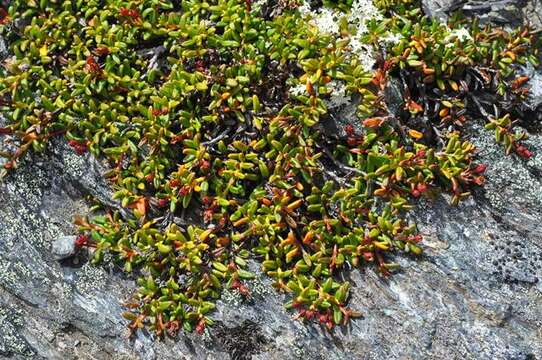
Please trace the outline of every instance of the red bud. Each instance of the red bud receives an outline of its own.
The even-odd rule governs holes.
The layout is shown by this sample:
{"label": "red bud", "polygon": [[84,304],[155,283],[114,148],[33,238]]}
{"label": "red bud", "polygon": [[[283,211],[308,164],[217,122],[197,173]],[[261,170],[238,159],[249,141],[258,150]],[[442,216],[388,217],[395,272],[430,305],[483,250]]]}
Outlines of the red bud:
{"label": "red bud", "polygon": [[475,173],[480,174],[484,173],[486,170],[487,169],[487,165],[483,164],[478,164],[473,170]]}
{"label": "red bud", "polygon": [[195,328],[195,331],[200,335],[202,335],[204,332],[205,326],[206,324],[204,319],[200,319],[197,324]]}
{"label": "red bud", "polygon": [[417,186],[417,190],[421,193],[425,192],[427,189],[427,185],[424,183],[419,183]]}
{"label": "red bud", "polygon": [[475,184],[479,185],[479,186],[483,185],[484,181],[485,183],[485,178],[483,176],[479,176],[474,179]]}
{"label": "red bud", "polygon": [[348,136],[352,136],[354,133],[354,128],[352,124],[348,124],[344,126],[344,129],[346,133]]}

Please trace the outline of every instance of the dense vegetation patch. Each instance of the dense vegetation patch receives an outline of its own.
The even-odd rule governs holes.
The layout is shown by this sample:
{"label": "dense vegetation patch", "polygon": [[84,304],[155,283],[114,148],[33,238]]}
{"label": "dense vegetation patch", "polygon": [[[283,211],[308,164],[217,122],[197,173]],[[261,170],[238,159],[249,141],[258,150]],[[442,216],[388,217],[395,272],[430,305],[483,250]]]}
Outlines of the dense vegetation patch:
{"label": "dense vegetation patch", "polygon": [[[147,325],[159,335],[176,333],[181,328],[203,332],[223,286],[236,289],[245,296],[251,296],[245,280],[255,277],[248,269],[247,258],[257,259],[278,290],[287,293],[298,319],[318,321],[330,329],[359,315],[348,307],[349,282],[339,281],[338,273],[372,263],[385,277],[397,267],[389,255],[393,253],[421,254],[421,237],[405,216],[415,199],[436,191],[449,193],[454,204],[469,195],[471,187],[483,184],[485,165],[473,163],[474,147],[461,133],[463,123],[482,118],[508,152],[527,158],[532,154],[520,142],[526,135],[514,130],[515,119],[528,111],[528,77],[521,76],[524,66],[539,66],[541,38],[528,27],[510,32],[453,17],[447,25],[424,17],[415,1],[382,1],[326,2],[327,7],[311,9],[311,4],[293,0],[254,4],[249,0],[172,1],[166,0],[13,0],[7,9],[0,9],[0,35],[8,39],[12,54],[0,70],[0,110],[10,122],[0,133],[17,145],[3,165],[4,172],[14,169],[27,150],[42,151],[52,136],[62,136],[79,155],[87,151],[110,162],[111,168],[107,175],[119,204],[116,210],[97,203],[96,213],[77,221],[82,230],[76,245],[94,247],[95,262],[110,258],[138,277],[139,291],[133,297],[125,314],[133,330]],[[332,134],[324,128],[344,102],[357,104],[357,121]],[[389,111],[385,95],[392,81],[400,84],[403,100],[399,111]]]}

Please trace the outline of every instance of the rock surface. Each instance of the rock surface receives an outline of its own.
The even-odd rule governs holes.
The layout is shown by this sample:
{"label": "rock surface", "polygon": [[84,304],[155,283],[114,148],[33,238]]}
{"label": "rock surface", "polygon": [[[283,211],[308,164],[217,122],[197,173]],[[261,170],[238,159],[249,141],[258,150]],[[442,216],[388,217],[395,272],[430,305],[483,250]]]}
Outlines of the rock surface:
{"label": "rock surface", "polygon": [[429,15],[438,18],[442,20],[447,18],[449,14],[457,10],[462,10],[468,15],[477,17],[483,22],[490,22],[502,25],[507,25],[513,27],[526,23],[530,23],[539,28],[542,24],[542,0],[422,0],[423,9]]}
{"label": "rock surface", "polygon": [[[472,125],[473,142],[480,148],[479,160],[487,165],[487,185],[458,207],[450,207],[445,196],[420,202],[414,216],[425,239],[425,255],[418,260],[400,256],[395,260],[402,265],[400,272],[385,280],[369,268],[347,274],[352,284],[350,304],[365,316],[352,322],[349,328],[331,333],[294,321],[283,305],[285,298],[271,288],[269,280],[263,276],[248,284],[254,299],[244,301],[237,293],[226,291],[213,314],[216,324],[202,336],[190,334],[160,341],[143,330],[133,339],[127,339],[126,322],[121,316],[123,304],[134,290],[135,283],[114,266],[92,266],[85,250],[58,262],[52,249],[52,245],[75,234],[73,218],[89,211],[85,197],[89,195],[113,206],[110,189],[102,177],[105,167],[89,156],[78,156],[60,140],[55,140],[46,153],[27,157],[18,170],[0,183],[0,358],[33,359],[378,359],[394,358],[542,359],[542,169],[542,127],[532,126],[527,144],[536,155],[528,161],[507,157],[480,123]],[[520,3],[536,5],[537,1],[514,1]],[[482,3],[512,3],[508,1],[487,1]],[[260,271],[255,262],[251,270]]]}

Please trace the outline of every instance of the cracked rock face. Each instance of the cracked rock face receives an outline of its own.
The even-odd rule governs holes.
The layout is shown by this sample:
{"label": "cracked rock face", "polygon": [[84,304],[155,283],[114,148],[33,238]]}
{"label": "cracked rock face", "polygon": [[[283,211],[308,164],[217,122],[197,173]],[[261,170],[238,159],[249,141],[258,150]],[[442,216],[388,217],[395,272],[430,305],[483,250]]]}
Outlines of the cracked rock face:
{"label": "cracked rock face", "polygon": [[[542,166],[542,127],[530,129],[531,137],[525,142],[535,155],[527,162],[514,156],[506,157],[490,132],[484,131],[482,122],[470,124],[471,141],[479,148],[479,161],[488,165],[486,185],[457,207],[450,207],[446,195],[420,201],[413,215],[424,238],[424,255],[418,259],[399,256],[394,260],[401,264],[401,271],[385,280],[370,268],[345,273],[352,285],[350,304],[365,316],[352,322],[348,328],[329,333],[314,325],[306,325],[294,320],[284,308],[285,297],[271,288],[271,281],[260,273],[258,263],[250,263],[251,270],[259,274],[257,279],[247,283],[253,299],[245,300],[236,292],[225,291],[213,314],[216,324],[202,335],[182,334],[176,339],[157,340],[145,329],[129,340],[122,312],[124,303],[134,291],[135,283],[115,265],[92,266],[87,251],[67,248],[65,242],[75,235],[74,216],[87,214],[88,206],[84,196],[90,195],[114,208],[119,206],[111,200],[111,190],[102,176],[106,166],[89,156],[78,156],[61,140],[56,139],[45,153],[28,156],[16,171],[0,183],[0,358],[27,359],[362,359],[413,358],[518,359],[542,359]],[[491,20],[492,12],[512,4],[523,14],[542,12],[540,1],[438,1],[424,1],[426,7],[446,16],[453,3],[486,5],[481,12]],[[76,251],[72,257],[59,256]],[[11,146],[0,142],[0,149]]]}

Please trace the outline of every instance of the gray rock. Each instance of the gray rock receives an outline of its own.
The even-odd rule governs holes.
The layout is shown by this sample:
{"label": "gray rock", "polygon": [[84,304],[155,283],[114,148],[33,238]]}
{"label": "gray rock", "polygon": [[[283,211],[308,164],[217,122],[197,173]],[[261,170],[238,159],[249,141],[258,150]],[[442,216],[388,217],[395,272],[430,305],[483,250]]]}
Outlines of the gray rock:
{"label": "gray rock", "polygon": [[531,110],[535,111],[535,110],[542,105],[542,69],[535,70],[529,63],[525,70],[525,75],[530,78],[529,85],[531,89],[528,104]]}
{"label": "gray rock", "polygon": [[75,240],[76,242],[76,236],[61,236],[54,240],[52,244],[51,251],[53,255],[56,260],[60,260],[68,258],[74,255],[76,251]]}
{"label": "gray rock", "polygon": [[462,10],[468,15],[479,18],[483,22],[489,22],[514,27],[524,24],[529,23],[537,27],[542,27],[542,0],[422,0],[423,9],[429,16],[444,20],[452,13],[457,10]]}
{"label": "gray rock", "polygon": [[431,17],[435,17],[441,20],[447,19],[448,15],[452,12],[459,9],[465,2],[465,0],[423,0],[422,5],[423,9],[426,14]]}

